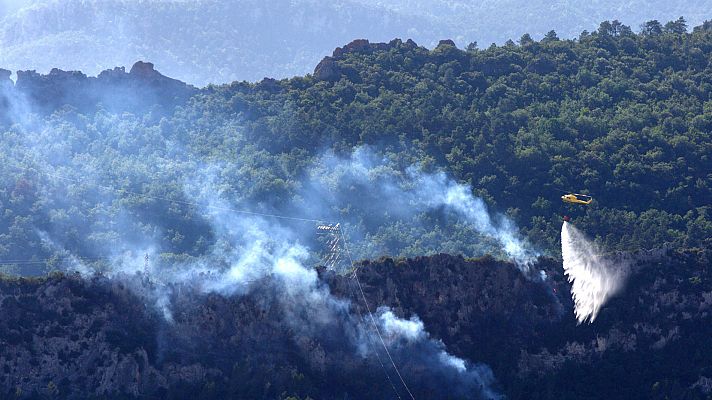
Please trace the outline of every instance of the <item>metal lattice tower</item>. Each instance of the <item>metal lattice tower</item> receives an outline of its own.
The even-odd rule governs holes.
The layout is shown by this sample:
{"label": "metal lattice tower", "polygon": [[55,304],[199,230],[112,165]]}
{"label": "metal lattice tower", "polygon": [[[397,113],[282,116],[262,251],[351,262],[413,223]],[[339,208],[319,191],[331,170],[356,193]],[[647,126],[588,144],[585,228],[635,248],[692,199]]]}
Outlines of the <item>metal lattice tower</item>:
{"label": "metal lattice tower", "polygon": [[322,259],[322,263],[327,269],[341,273],[340,269],[344,259],[343,254],[343,237],[341,233],[341,228],[339,223],[334,224],[322,224],[317,226],[317,234],[323,237],[324,249],[324,255]]}

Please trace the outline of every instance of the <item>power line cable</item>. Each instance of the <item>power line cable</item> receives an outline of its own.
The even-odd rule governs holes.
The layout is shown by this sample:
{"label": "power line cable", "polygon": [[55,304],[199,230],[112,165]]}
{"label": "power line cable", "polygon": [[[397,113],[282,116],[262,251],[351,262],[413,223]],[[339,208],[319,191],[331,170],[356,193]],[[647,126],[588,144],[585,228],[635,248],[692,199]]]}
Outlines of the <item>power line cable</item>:
{"label": "power line cable", "polygon": [[24,167],[16,164],[13,168],[30,172],[34,172],[56,178],[57,179],[79,184],[85,184],[91,186],[118,193],[130,194],[148,199],[158,200],[178,204],[207,208],[216,210],[233,212],[237,213],[271,218],[321,223],[329,221],[325,219],[295,217],[277,214],[252,211],[219,206],[200,204],[201,203],[170,199],[165,197],[150,195],[126,189],[121,189],[94,183],[88,183],[82,180],[66,177],[53,172],[41,171],[37,168]]}
{"label": "power line cable", "polygon": [[[385,374],[387,379],[395,394],[398,399],[402,399],[391,378],[378,352],[375,348],[375,344],[370,334],[366,330],[366,338],[367,336],[369,346],[375,355]],[[355,309],[359,317],[359,321],[365,321],[361,312],[358,306],[353,308]],[[356,298],[356,293],[355,293],[353,285],[347,284],[350,290],[353,297]]]}
{"label": "power line cable", "polygon": [[[403,378],[389,351],[372,313],[358,276],[358,270],[356,267],[354,270],[353,276],[358,285],[359,290],[373,326],[390,361],[403,386],[406,390],[412,400],[415,400],[414,396]],[[348,244],[343,230],[339,230],[344,240],[344,247],[352,266],[354,265],[352,257],[348,248]]]}

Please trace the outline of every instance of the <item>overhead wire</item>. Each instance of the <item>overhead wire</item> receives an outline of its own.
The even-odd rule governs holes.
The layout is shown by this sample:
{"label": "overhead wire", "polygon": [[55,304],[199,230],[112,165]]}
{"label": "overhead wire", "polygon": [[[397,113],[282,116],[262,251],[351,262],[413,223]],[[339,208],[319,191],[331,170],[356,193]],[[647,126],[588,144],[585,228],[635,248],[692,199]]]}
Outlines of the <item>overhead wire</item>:
{"label": "overhead wire", "polygon": [[[382,359],[378,352],[375,348],[376,347],[370,334],[367,333],[366,336],[368,340],[369,346],[371,350],[375,355],[385,374],[388,382],[392,388],[397,398],[400,400],[402,399],[391,378]],[[359,321],[365,321],[359,307],[354,307],[359,317]],[[347,285],[351,291],[351,295],[355,298],[357,297],[353,287],[353,285]]]}
{"label": "overhead wire", "polygon": [[[261,216],[270,218],[291,220],[320,223],[329,221],[325,219],[296,217],[270,213],[259,212],[219,206],[202,204],[188,201],[171,199],[165,197],[152,195],[141,193],[127,189],[117,188],[96,183],[91,183],[87,185],[118,193],[122,193],[129,194],[144,198],[169,202],[177,204],[187,205],[217,210],[257,216]],[[79,184],[87,184],[87,182],[79,179],[70,178],[53,172],[41,171],[37,168],[24,167],[16,164],[11,167],[21,170],[42,174],[53,177],[57,179]]]}
{"label": "overhead wire", "polygon": [[0,260],[0,265],[4,266],[21,265],[39,265],[46,264],[52,262],[72,261],[95,262],[109,260],[109,257],[75,257],[73,256],[69,257],[65,257],[49,258],[44,259],[4,260]]}
{"label": "overhead wire", "polygon": [[[373,326],[389,360],[400,381],[412,400],[416,400],[412,393],[401,374],[385,342],[371,310],[360,281],[358,277],[358,269],[355,267],[353,274],[354,279],[357,283],[357,285]],[[340,232],[344,241],[344,247],[352,267],[354,264],[353,259],[348,248],[348,243],[342,228]]]}
{"label": "overhead wire", "polygon": [[[45,175],[63,181],[94,187],[119,194],[129,194],[143,198],[197,207],[202,207],[215,210],[231,212],[248,215],[259,216],[270,218],[317,223],[329,222],[325,219],[307,218],[289,216],[270,213],[259,212],[219,206],[202,204],[188,201],[172,199],[164,197],[145,194],[130,190],[108,186],[97,183],[88,183],[83,180],[67,177],[55,172],[51,172],[37,168],[20,166],[17,160],[10,159],[15,162],[9,164],[12,168],[41,175]],[[28,260],[0,260],[0,266],[25,265],[41,265],[58,259],[48,259],[38,260],[30,259]],[[93,259],[80,257],[75,258],[79,260],[94,261],[100,261],[108,258],[97,258]]]}

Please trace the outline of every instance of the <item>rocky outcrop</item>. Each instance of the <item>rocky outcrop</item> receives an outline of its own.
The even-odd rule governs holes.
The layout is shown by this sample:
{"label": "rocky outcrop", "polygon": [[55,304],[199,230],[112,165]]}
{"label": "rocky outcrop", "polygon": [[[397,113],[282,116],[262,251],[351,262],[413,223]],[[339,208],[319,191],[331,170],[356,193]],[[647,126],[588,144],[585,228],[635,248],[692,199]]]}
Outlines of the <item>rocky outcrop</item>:
{"label": "rocky outcrop", "polygon": [[10,79],[11,73],[12,75],[11,71],[4,69],[0,68],[0,87],[8,86],[13,84],[12,80]]}
{"label": "rocky outcrop", "polygon": [[371,50],[373,47],[370,42],[366,39],[357,39],[347,44],[342,48],[338,47],[333,51],[332,56],[335,57],[340,57],[347,53],[355,53],[367,51]]}
{"label": "rocky outcrop", "polygon": [[349,54],[357,54],[361,53],[370,54],[379,51],[385,51],[395,48],[401,48],[412,49],[418,47],[416,43],[409,38],[404,44],[401,39],[395,39],[387,43],[372,43],[365,39],[356,39],[349,43],[343,47],[338,47],[333,51],[332,56],[324,57],[316,67],[313,74],[316,79],[322,81],[337,81],[343,76],[356,83],[360,80],[358,71],[354,70],[353,67],[344,67],[340,65],[339,61]]}
{"label": "rocky outcrop", "polygon": [[412,39],[408,39],[404,44],[401,39],[394,39],[387,43],[372,43],[365,39],[356,39],[342,47],[338,47],[332,52],[332,57],[338,59],[349,53],[372,53],[378,51],[382,51],[403,46],[410,49],[418,47],[416,43]]}
{"label": "rocky outcrop", "polygon": [[79,71],[65,71],[55,68],[45,75],[32,71],[17,71],[17,81],[14,85],[15,90],[20,93],[34,112],[49,113],[64,106],[70,106],[86,112],[91,112],[99,106],[116,111],[128,111],[140,113],[158,107],[168,110],[184,102],[198,90],[182,82],[165,76],[156,71],[152,63],[139,61],[134,64],[128,74],[123,66],[101,72],[97,77],[88,77]]}
{"label": "rocky outcrop", "polygon": [[256,84],[256,89],[265,91],[271,93],[276,93],[282,90],[282,86],[281,86],[279,81],[271,78],[264,78],[263,80]]}
{"label": "rocky outcrop", "polygon": [[137,77],[145,79],[152,79],[164,77],[159,72],[154,69],[154,64],[149,62],[137,61],[132,67],[129,73]]}
{"label": "rocky outcrop", "polygon": [[314,75],[315,79],[323,81],[335,81],[339,79],[341,75],[340,69],[334,58],[330,57],[325,57],[316,67],[314,71]]}
{"label": "rocky outcrop", "polygon": [[443,39],[445,40],[440,40],[437,46],[437,47],[448,46],[452,47],[456,47],[456,45],[454,41],[450,39]]}

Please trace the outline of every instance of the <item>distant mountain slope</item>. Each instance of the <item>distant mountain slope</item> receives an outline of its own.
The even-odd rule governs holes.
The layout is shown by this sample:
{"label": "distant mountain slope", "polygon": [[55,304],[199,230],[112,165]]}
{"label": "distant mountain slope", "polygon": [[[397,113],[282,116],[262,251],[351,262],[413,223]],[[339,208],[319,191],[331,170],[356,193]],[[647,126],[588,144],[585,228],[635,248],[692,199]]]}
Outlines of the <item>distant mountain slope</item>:
{"label": "distant mountain slope", "polygon": [[508,39],[517,40],[525,32],[536,38],[542,37],[553,28],[561,38],[569,38],[577,36],[584,30],[593,31],[601,20],[617,20],[636,28],[646,21],[656,19],[663,22],[683,16],[694,26],[709,18],[710,3],[705,0],[677,1],[653,0],[629,0],[623,1],[601,0],[586,2],[565,0],[561,1],[534,0],[530,1],[516,0],[487,0],[473,1],[451,0],[354,0],[360,3],[384,8],[401,14],[426,18],[448,27],[453,34],[452,38],[462,46],[475,39],[481,46],[487,46],[493,42],[500,44]]}
{"label": "distant mountain slope", "polygon": [[278,78],[305,74],[334,47],[357,38],[367,38],[372,41],[386,41],[396,37],[413,39],[420,44],[431,47],[440,39],[452,37],[461,48],[474,40],[484,47],[493,42],[502,43],[508,39],[516,40],[526,31],[536,38],[555,28],[561,37],[572,37],[584,30],[595,30],[601,20],[617,19],[634,27],[649,19],[672,20],[683,14],[693,26],[708,17],[709,3],[703,0],[665,2],[632,0],[623,4],[609,0],[589,3],[566,1],[555,3],[517,0],[473,2],[351,0],[325,1],[313,0],[277,1],[237,0],[166,1],[150,0],[136,1],[116,0],[98,1],[41,0],[17,12],[12,12],[17,6],[3,10],[9,14],[0,23],[0,67],[11,69],[35,69],[44,73],[55,67],[67,70],[79,70],[93,76],[104,69],[118,65],[128,66],[140,59],[152,60],[163,73],[193,84],[222,83],[237,80],[258,80],[266,76]]}
{"label": "distant mountain slope", "polygon": [[10,69],[36,69],[43,72],[55,67],[67,70],[81,70],[89,75],[95,75],[108,66],[129,65],[139,59],[149,59],[169,75],[190,83],[202,85],[212,82],[222,83],[237,80],[257,80],[266,77],[282,77],[304,74],[334,47],[358,37],[366,37],[387,40],[399,35],[419,36],[414,27],[436,37],[440,36],[438,28],[425,19],[415,16],[401,16],[395,12],[357,4],[347,0],[331,2],[278,0],[266,2],[256,0],[183,2],[179,1],[132,1],[118,0],[81,2],[57,0],[43,2],[24,9],[4,19],[0,28],[0,66]]}

